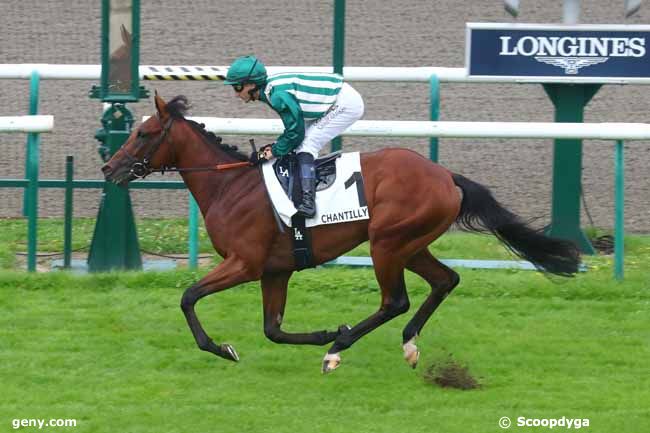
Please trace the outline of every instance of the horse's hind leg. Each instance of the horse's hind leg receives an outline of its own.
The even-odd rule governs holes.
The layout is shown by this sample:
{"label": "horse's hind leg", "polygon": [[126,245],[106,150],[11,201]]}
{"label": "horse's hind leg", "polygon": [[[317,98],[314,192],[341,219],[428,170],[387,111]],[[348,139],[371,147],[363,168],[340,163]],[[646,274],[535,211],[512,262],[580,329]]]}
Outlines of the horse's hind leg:
{"label": "horse's hind leg", "polygon": [[457,273],[434,258],[429,251],[425,248],[412,257],[407,263],[406,268],[419,275],[430,284],[432,291],[413,317],[406,326],[403,331],[403,343],[404,357],[411,367],[415,368],[417,364],[419,353],[415,341],[421,330],[431,315],[459,282],[460,279]]}
{"label": "horse's hind leg", "polygon": [[339,331],[329,332],[325,330],[311,333],[290,333],[284,332],[281,328],[287,296],[287,291],[288,281],[293,272],[282,272],[282,273],[263,274],[261,281],[263,296],[264,322],[264,332],[267,338],[276,343],[297,344],[324,345],[333,341],[340,333]]}
{"label": "horse's hind leg", "polygon": [[382,302],[378,311],[353,327],[348,332],[344,332],[336,338],[335,342],[329,350],[324,359],[322,370],[324,374],[338,367],[340,363],[339,352],[348,348],[359,339],[384,323],[405,312],[410,308],[404,280],[404,264],[400,262],[397,254],[392,254],[392,250],[375,246],[372,251],[375,273],[382,292]]}

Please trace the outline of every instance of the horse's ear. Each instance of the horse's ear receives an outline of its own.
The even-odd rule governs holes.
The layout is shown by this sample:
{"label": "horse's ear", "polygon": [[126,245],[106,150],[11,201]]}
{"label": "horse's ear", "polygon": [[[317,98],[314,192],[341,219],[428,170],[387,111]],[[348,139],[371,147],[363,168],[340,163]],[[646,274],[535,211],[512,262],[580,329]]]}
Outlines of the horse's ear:
{"label": "horse's ear", "polygon": [[165,117],[167,114],[166,103],[160,95],[159,97],[157,90],[155,90],[155,94],[154,99],[156,108],[160,117]]}
{"label": "horse's ear", "polygon": [[126,28],[123,23],[120,28],[122,41],[123,41],[124,45],[130,48],[132,44],[132,41],[131,34]]}

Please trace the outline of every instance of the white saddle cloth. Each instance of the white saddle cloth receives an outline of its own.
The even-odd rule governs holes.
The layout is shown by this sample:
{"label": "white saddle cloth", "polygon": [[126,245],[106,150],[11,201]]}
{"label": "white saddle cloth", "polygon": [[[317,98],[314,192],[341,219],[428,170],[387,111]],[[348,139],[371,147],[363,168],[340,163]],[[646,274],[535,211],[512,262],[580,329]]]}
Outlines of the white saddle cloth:
{"label": "white saddle cloth", "polygon": [[[360,163],[359,152],[342,153],[342,156],[336,159],[336,180],[331,186],[316,193],[316,215],[312,218],[306,218],[306,227],[369,219],[368,207],[365,203],[365,195]],[[298,211],[283,189],[274,172],[273,165],[274,159],[261,165],[265,183],[274,208],[286,226],[291,227],[291,217]]]}

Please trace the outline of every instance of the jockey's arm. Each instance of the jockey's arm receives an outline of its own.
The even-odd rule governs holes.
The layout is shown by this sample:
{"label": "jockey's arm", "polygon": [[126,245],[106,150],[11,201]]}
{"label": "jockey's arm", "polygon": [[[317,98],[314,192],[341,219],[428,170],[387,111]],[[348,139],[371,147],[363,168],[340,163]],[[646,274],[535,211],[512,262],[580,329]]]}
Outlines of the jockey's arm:
{"label": "jockey's arm", "polygon": [[284,133],[278,137],[275,144],[273,145],[272,150],[274,156],[281,156],[290,152],[299,146],[304,139],[305,133],[305,125],[303,115],[299,105],[294,96],[284,91],[280,91],[271,96],[270,104],[273,108],[280,116],[284,126]]}

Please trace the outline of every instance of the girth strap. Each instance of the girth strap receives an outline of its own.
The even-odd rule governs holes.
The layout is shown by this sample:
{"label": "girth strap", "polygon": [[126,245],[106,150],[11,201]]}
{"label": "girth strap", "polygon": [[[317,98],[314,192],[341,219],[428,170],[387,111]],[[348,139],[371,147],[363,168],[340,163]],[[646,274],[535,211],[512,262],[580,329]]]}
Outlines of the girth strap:
{"label": "girth strap", "polygon": [[306,228],[304,216],[296,214],[297,215],[292,216],[292,224],[293,250],[296,269],[299,271],[308,268],[314,268],[311,244],[311,232]]}

